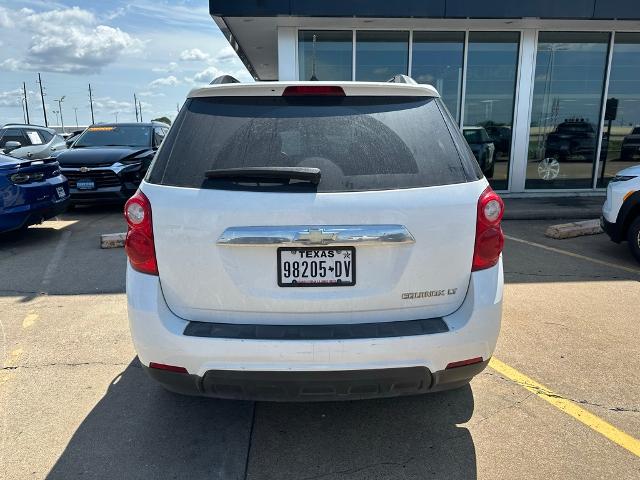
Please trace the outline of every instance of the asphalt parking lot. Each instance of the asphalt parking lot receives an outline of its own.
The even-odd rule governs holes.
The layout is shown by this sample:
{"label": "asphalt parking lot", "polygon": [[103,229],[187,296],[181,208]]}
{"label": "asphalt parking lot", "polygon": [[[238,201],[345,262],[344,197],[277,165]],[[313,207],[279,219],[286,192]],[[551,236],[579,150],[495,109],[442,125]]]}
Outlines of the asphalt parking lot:
{"label": "asphalt parking lot", "polygon": [[631,259],[625,245],[614,245],[603,235],[559,241],[542,236],[549,221],[506,221],[504,325],[493,363],[468,386],[455,391],[416,397],[356,402],[305,404],[278,404],[222,401],[174,396],[147,380],[136,358],[128,333],[124,282],[125,260],[123,249],[99,250],[99,234],[125,230],[118,208],[75,210],[24,233],[0,237],[0,319],[3,366],[0,377],[0,479],[128,478],[285,479],[401,479],[640,478],[640,266]]}

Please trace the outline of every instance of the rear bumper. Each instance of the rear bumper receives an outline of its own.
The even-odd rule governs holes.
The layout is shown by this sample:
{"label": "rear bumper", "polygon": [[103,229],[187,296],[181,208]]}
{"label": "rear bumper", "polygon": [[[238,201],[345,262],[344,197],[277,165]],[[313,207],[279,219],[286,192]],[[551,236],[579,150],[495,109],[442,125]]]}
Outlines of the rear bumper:
{"label": "rear bumper", "polygon": [[33,205],[29,205],[28,208],[22,208],[18,211],[7,213],[0,214],[0,233],[15,230],[32,225],[41,223],[43,221],[56,216],[62,213],[68,208],[70,201],[69,197],[59,201],[48,201]]}
{"label": "rear bumper", "polygon": [[[483,369],[495,348],[501,321],[503,281],[502,262],[492,268],[473,273],[465,300],[457,312],[442,318],[449,330],[445,332],[376,338],[330,339],[269,339],[198,337],[183,334],[190,322],[176,316],[169,310],[163,297],[158,277],[141,274],[128,267],[127,274],[128,314],[133,341],[143,366],[153,362],[187,368],[188,375],[149,368],[150,375],[171,390],[183,393],[229,398],[284,400],[317,400],[366,398],[427,392],[460,386]],[[446,370],[449,363],[481,356],[483,363]]]}
{"label": "rear bumper", "polygon": [[183,395],[202,396],[240,400],[275,401],[318,401],[353,400],[411,395],[445,390],[462,386],[486,367],[489,359],[480,363],[431,373],[426,367],[414,367],[359,370],[299,371],[248,371],[214,370],[206,372],[204,376],[182,374],[142,366],[149,376],[169,390]]}

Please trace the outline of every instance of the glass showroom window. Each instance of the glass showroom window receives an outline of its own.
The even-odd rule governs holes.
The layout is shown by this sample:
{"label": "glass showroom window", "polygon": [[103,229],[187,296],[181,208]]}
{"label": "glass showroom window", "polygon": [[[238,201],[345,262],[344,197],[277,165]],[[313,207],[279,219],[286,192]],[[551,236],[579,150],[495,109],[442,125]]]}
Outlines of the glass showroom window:
{"label": "glass showroom window", "polygon": [[466,87],[464,113],[463,132],[483,171],[494,189],[504,190],[508,188],[509,167],[511,155],[511,143],[518,62],[519,40],[519,32],[470,32],[468,42]]}
{"label": "glass showroom window", "polygon": [[600,159],[600,170],[598,174],[598,187],[606,187],[607,183],[619,170],[640,162],[640,33],[616,33],[611,66],[602,145]]}
{"label": "glass showroom window", "polygon": [[356,80],[363,81],[386,81],[398,74],[408,74],[408,47],[409,33],[393,31],[357,31],[356,36]]}
{"label": "glass showroom window", "polygon": [[411,75],[417,82],[433,85],[439,92],[446,106],[458,122],[460,117],[460,102],[464,48],[464,32],[414,32],[413,36],[412,59],[412,68]]}
{"label": "glass showroom window", "polygon": [[329,31],[319,30],[317,31],[299,31],[298,50],[299,76],[300,80],[352,80],[352,64],[353,50],[352,31]]}
{"label": "glass showroom window", "polygon": [[530,132],[527,172],[525,187],[529,189],[578,188],[592,188],[593,170],[596,157],[609,34],[602,32],[539,32]]}

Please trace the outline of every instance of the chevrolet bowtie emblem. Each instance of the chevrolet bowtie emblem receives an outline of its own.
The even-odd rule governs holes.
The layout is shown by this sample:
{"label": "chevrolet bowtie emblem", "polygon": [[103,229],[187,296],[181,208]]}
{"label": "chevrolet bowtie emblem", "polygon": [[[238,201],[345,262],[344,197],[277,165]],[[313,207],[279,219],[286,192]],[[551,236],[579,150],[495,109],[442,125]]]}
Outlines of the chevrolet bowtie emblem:
{"label": "chevrolet bowtie emblem", "polygon": [[322,229],[309,229],[309,230],[300,232],[298,235],[297,240],[312,244],[324,244],[337,239],[337,233],[333,232],[326,232]]}
{"label": "chevrolet bowtie emblem", "polygon": [[80,167],[79,171],[82,173],[86,173],[90,171],[90,168],[89,168],[85,166],[81,167]]}

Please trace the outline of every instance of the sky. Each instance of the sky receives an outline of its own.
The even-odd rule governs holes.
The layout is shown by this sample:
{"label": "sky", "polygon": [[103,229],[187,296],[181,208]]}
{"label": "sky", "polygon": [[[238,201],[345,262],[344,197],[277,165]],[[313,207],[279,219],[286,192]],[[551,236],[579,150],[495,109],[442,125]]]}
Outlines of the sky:
{"label": "sky", "polygon": [[251,81],[251,77],[208,13],[208,0],[73,0],[0,0],[0,125],[11,122],[24,122],[22,90],[25,81],[31,123],[45,125],[37,74],[41,73],[49,125],[60,125],[60,105],[56,100],[65,97],[61,105],[64,126],[75,127],[77,121],[80,126],[91,124],[88,89],[89,82],[93,93],[95,121],[135,121],[134,92],[140,101],[144,121],[167,115],[172,121],[191,88],[205,85],[221,74],[230,74],[243,81]]}

